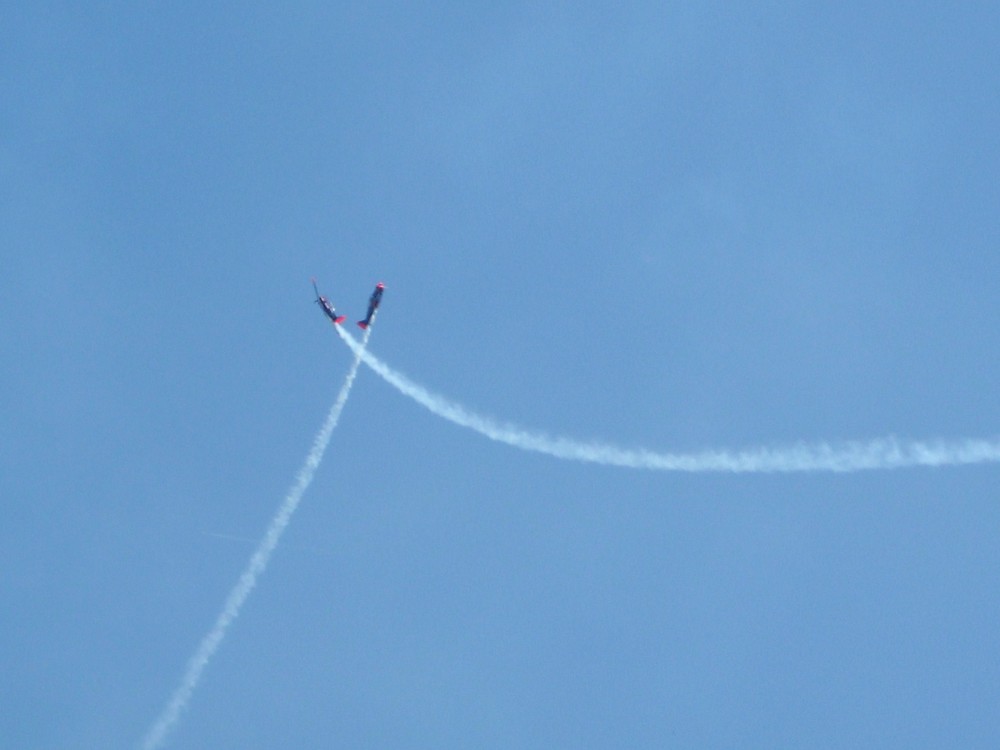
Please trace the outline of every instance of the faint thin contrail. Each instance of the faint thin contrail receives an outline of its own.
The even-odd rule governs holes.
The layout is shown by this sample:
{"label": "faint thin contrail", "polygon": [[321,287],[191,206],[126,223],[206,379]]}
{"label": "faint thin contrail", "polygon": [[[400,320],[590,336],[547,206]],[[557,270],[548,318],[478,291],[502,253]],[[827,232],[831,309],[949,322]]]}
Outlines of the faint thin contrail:
{"label": "faint thin contrail", "polygon": [[391,368],[368,351],[352,337],[338,328],[341,338],[367,365],[392,386],[433,413],[461,426],[471,429],[486,437],[524,450],[537,452],[563,459],[630,468],[671,471],[748,473],[829,471],[839,472],[924,466],[962,465],[1000,461],[1000,439],[979,439],[902,441],[892,437],[832,444],[827,443],[801,444],[783,447],[760,447],[741,450],[711,450],[689,453],[664,453],[640,448],[630,449],[594,442],[585,442],[563,437],[552,437],[509,424],[502,424],[432,392]]}
{"label": "faint thin contrail", "polygon": [[315,439],[304,464],[236,585],[227,598],[221,613],[189,662],[181,682],[143,741],[141,750],[153,750],[159,748],[189,702],[205,668],[224,638],[230,625],[237,617],[243,604],[256,585],[257,579],[267,566],[270,558],[306,490],[309,486],[322,459],[353,385],[371,331],[369,327],[360,344],[355,341],[355,358],[337,397]]}

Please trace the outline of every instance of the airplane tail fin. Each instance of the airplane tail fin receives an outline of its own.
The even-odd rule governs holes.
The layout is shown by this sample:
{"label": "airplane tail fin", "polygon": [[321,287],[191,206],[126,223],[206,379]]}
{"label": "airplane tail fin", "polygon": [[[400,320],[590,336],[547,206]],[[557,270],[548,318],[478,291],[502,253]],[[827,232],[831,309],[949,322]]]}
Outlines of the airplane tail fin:
{"label": "airplane tail fin", "polygon": [[339,324],[343,323],[346,319],[346,315],[340,315],[342,316],[337,316],[334,320],[334,324]]}
{"label": "airplane tail fin", "polygon": [[358,321],[357,324],[361,329],[367,329],[368,325],[369,325],[367,321],[361,320],[363,321]]}

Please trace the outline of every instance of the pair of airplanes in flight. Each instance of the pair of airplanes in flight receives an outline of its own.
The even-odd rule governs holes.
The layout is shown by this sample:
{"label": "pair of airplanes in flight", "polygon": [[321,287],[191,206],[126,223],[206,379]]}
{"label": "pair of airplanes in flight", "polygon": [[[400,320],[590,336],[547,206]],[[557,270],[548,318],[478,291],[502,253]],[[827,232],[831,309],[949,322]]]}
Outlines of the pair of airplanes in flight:
{"label": "pair of airplanes in flight", "polygon": [[[385,288],[383,283],[379,281],[369,299],[367,313],[363,320],[357,321],[357,325],[362,329],[366,329],[369,325],[375,312],[378,308]],[[316,303],[320,305],[323,310],[325,315],[335,324],[339,325],[346,319],[346,315],[338,315],[333,305],[329,302],[328,298],[320,294],[314,277],[312,282],[317,298]]]}

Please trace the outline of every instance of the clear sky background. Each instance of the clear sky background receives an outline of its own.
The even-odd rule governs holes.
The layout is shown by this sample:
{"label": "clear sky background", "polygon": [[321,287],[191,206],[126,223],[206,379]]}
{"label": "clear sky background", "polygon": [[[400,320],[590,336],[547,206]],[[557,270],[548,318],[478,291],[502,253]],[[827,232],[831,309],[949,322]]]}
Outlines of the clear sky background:
{"label": "clear sky background", "polygon": [[[0,28],[0,486],[0,737],[7,748],[135,748],[159,713],[292,482],[349,366],[350,355],[313,303],[309,277],[354,321],[378,279],[388,286],[370,348],[423,385],[487,414],[554,434],[676,451],[875,438],[995,437],[1000,430],[996,382],[1000,303],[1000,7],[995,3],[500,3],[324,3],[176,3],[7,3]],[[996,747],[1000,744],[998,466],[800,475],[688,475],[601,468],[520,452],[441,421],[362,369],[320,473],[168,743],[171,748]]]}

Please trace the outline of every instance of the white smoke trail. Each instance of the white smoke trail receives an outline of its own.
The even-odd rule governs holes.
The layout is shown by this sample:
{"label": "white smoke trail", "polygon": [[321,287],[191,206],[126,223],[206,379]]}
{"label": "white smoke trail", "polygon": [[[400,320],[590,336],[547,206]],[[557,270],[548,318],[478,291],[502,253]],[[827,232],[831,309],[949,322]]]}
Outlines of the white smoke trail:
{"label": "white smoke trail", "polygon": [[304,464],[236,585],[227,598],[223,608],[212,628],[204,638],[188,664],[181,683],[142,742],[142,750],[154,750],[160,747],[188,704],[205,668],[224,638],[231,624],[237,617],[243,604],[256,585],[258,576],[265,570],[281,536],[310,484],[319,466],[352,388],[372,328],[368,327],[360,344],[355,342],[355,358],[337,397],[315,439]]}
{"label": "white smoke trail", "polygon": [[501,424],[429,391],[387,365],[365,349],[353,337],[337,328],[341,338],[367,365],[392,386],[433,413],[461,426],[471,429],[490,439],[522,449],[550,455],[558,458],[620,467],[669,471],[746,473],[827,471],[838,472],[923,466],[960,465],[1000,461],[1000,439],[981,439],[914,441],[900,441],[893,437],[833,444],[802,444],[784,447],[757,447],[737,451],[713,450],[690,453],[663,453],[640,448],[630,449],[593,442],[584,442],[562,437],[552,437],[509,424]]}

